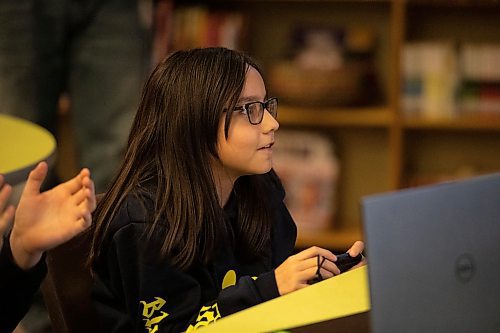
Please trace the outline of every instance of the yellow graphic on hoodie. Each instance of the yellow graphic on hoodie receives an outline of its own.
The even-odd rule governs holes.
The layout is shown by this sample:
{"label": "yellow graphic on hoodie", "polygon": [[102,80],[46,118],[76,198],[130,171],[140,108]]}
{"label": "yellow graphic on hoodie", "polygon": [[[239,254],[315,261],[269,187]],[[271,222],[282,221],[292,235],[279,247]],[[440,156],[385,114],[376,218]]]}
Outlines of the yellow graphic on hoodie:
{"label": "yellow graphic on hoodie", "polygon": [[[191,333],[195,331],[200,327],[204,327],[216,321],[222,317],[219,312],[217,303],[215,303],[211,306],[203,306],[199,313],[199,314],[194,325],[190,325],[185,333]],[[222,282],[222,289],[232,286],[236,285],[237,277],[235,270],[229,270],[225,275]],[[258,278],[254,276],[252,279],[255,280]]]}
{"label": "yellow graphic on hoodie", "polygon": [[186,333],[190,333],[195,331],[196,330],[201,327],[204,327],[216,321],[221,318],[218,307],[217,303],[214,304],[210,306],[203,306],[200,311],[198,317],[197,317],[195,325],[190,325],[187,330]]}
{"label": "yellow graphic on hoodie", "polygon": [[229,270],[225,275],[223,279],[222,285],[222,289],[224,289],[230,286],[234,286],[236,283],[236,272],[233,270]]}
{"label": "yellow graphic on hoodie", "polygon": [[153,333],[158,331],[158,324],[165,318],[170,314],[159,310],[166,304],[165,300],[159,297],[155,297],[154,301],[148,303],[144,301],[139,301],[143,306],[142,314],[144,318],[143,319],[145,322],[145,327],[148,333]]}

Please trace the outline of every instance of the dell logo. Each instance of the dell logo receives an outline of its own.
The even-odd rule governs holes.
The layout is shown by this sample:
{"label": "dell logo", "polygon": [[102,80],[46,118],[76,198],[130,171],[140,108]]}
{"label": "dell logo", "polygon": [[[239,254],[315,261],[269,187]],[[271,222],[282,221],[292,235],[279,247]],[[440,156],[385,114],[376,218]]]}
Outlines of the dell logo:
{"label": "dell logo", "polygon": [[458,257],[458,258],[455,264],[455,274],[458,280],[464,283],[465,283],[469,282],[472,278],[474,274],[475,270],[474,260],[470,254],[465,253]]}

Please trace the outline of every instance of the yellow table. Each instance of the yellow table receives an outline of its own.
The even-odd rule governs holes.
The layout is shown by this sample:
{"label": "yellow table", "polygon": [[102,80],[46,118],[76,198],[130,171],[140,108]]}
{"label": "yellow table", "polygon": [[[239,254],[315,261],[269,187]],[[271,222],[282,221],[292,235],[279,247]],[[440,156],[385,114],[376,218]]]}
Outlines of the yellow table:
{"label": "yellow table", "polygon": [[350,317],[355,321],[362,321],[360,330],[355,330],[353,324],[360,324],[355,322],[349,324],[348,332],[368,332],[368,312],[370,308],[370,302],[367,266],[363,266],[289,294],[255,306],[221,319],[212,324],[200,329],[199,333],[219,333],[232,332],[245,333],[289,331],[294,332],[294,328],[322,322],[326,322],[323,329],[304,329],[305,332],[326,332],[337,331],[333,328],[341,326],[335,324],[335,320]]}
{"label": "yellow table", "polygon": [[39,161],[46,160],[51,166],[55,158],[56,143],[55,139],[51,133],[45,129],[31,122],[11,116],[0,114],[0,174],[3,174],[6,182],[12,185],[25,181],[29,173]]}

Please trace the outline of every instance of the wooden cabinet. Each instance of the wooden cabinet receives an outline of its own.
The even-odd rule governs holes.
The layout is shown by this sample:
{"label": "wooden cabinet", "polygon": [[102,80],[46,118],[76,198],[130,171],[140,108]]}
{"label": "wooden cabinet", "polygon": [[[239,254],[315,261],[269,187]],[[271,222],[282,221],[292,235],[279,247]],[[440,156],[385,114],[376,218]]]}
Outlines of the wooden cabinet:
{"label": "wooden cabinet", "polygon": [[374,56],[375,72],[380,84],[380,97],[377,102],[359,107],[317,107],[288,104],[280,104],[279,120],[282,128],[305,129],[323,133],[334,142],[341,167],[337,199],[337,214],[329,230],[315,231],[299,230],[298,247],[321,245],[335,250],[346,249],[354,240],[363,238],[361,225],[360,200],[365,195],[395,190],[415,184],[415,179],[428,177],[433,181],[436,175],[471,170],[482,172],[500,171],[500,117],[490,114],[487,118],[472,113],[445,119],[428,119],[418,115],[406,116],[402,109],[402,83],[401,58],[405,43],[420,40],[450,40],[454,43],[480,42],[500,43],[500,5],[495,1],[462,0],[458,1],[405,1],[401,0],[383,1],[247,1],[212,0],[205,3],[209,8],[240,11],[245,17],[245,41],[242,47],[267,69],[286,54],[290,30],[295,24],[329,24],[342,27],[358,25],[373,31],[377,38],[377,48]]}

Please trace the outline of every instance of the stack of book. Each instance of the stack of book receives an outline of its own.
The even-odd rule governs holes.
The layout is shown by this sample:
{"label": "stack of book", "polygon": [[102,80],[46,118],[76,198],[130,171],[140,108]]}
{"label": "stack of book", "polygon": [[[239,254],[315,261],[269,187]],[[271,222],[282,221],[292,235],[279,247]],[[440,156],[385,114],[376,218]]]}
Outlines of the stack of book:
{"label": "stack of book", "polygon": [[460,56],[460,63],[462,75],[462,82],[459,93],[459,106],[462,111],[469,113],[473,112],[483,115],[495,114],[500,115],[500,44],[469,44],[463,45]]}
{"label": "stack of book", "polygon": [[495,114],[500,115],[500,44],[474,43],[465,43],[458,46],[451,42],[412,42],[405,45],[402,57],[403,89],[402,108],[407,115],[416,115],[428,118],[448,118],[462,114],[468,114],[472,113],[478,116]]}
{"label": "stack of book", "polygon": [[168,2],[162,15],[157,15],[156,24],[160,40],[162,52],[167,53],[178,50],[200,47],[221,46],[233,49],[240,49],[242,43],[245,26],[245,15],[237,11],[211,9],[203,5],[191,5],[175,6]]}
{"label": "stack of book", "polygon": [[455,103],[455,95],[457,87],[457,64],[456,53],[453,44],[448,42],[413,42],[405,45],[402,56],[403,92],[402,106],[405,113],[409,115],[416,115],[428,118],[449,118],[454,116],[456,112]]}

